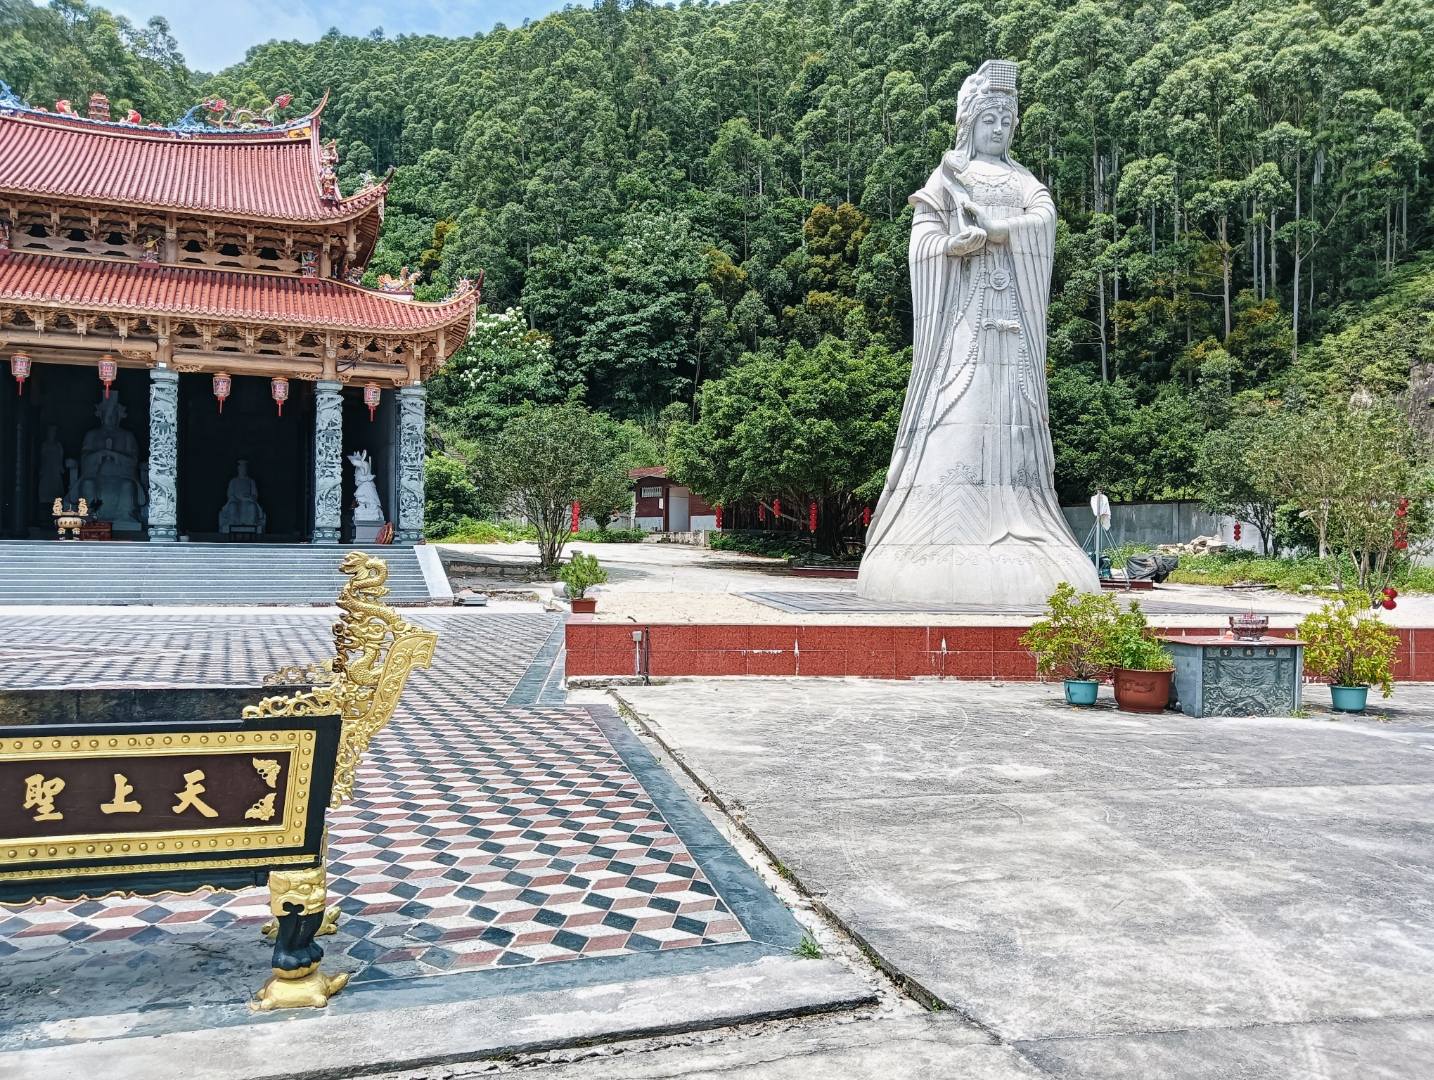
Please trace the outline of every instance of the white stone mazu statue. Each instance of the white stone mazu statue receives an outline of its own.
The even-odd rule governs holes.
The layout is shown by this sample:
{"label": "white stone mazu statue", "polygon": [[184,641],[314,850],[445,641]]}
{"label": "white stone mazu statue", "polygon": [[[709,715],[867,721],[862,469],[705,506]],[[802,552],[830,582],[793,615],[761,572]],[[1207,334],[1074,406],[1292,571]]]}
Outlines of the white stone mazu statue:
{"label": "white stone mazu statue", "polygon": [[1070,530],[1055,495],[1046,383],[1046,316],[1053,262],[1056,210],[1047,188],[1008,155],[1017,121],[1016,63],[991,59],[965,81],[958,95],[957,145],[909,201],[915,209],[909,253],[914,311],[913,368],[886,483],[870,526],[857,588],[861,597],[888,602],[1038,608],[1063,580],[1086,592],[1100,589],[1095,567]]}

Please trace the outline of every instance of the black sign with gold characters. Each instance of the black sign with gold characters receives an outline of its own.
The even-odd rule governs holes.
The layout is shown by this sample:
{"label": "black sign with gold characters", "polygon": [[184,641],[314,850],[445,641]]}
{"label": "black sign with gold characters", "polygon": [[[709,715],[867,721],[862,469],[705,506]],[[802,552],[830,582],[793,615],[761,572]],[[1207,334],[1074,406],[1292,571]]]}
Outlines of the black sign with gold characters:
{"label": "black sign with gold characters", "polygon": [[265,884],[271,870],[300,870],[322,864],[324,812],[330,802],[341,719],[338,714],[223,721],[0,727],[0,902],[17,903],[44,897],[68,900],[120,891],[149,894],[202,888],[236,889]]}

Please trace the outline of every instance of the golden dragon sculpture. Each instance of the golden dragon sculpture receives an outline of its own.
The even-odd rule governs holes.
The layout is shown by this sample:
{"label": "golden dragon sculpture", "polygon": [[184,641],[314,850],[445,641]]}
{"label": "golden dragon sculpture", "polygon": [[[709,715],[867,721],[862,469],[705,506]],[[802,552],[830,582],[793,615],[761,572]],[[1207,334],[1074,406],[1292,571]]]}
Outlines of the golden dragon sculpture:
{"label": "golden dragon sculpture", "polygon": [[373,736],[390,721],[411,670],[431,665],[438,634],[405,622],[382,598],[387,595],[387,562],[355,550],[345,557],[339,567],[350,578],[336,601],[343,614],[333,625],[336,651],[334,659],[320,668],[310,664],[308,671],[316,681],[310,690],[287,696],[270,697],[243,710],[244,718],[342,713],[342,728],[336,762],[331,806],[336,808],[353,795],[355,773]]}

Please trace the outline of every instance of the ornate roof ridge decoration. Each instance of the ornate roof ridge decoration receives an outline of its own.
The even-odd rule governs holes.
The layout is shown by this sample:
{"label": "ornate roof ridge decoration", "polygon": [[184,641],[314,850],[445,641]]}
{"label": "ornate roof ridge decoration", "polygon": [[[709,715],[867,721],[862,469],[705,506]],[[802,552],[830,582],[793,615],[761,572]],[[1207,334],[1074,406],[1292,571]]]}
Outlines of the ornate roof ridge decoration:
{"label": "ornate roof ridge decoration", "polygon": [[280,326],[357,329],[400,336],[446,328],[470,319],[482,294],[471,282],[464,283],[442,302],[424,302],[383,293],[336,279],[304,278],[282,273],[137,262],[92,256],[0,251],[0,306],[44,305],[48,309],[70,307],[139,315],[174,315]]}
{"label": "ornate roof ridge decoration", "polygon": [[[327,91],[318,105],[305,116],[286,121],[277,120],[277,110],[287,106],[293,95],[282,95],[261,112],[230,107],[224,99],[210,97],[192,107],[184,116],[170,124],[151,123],[93,118],[73,112],[53,111],[40,106],[33,106],[19,98],[8,84],[0,79],[0,116],[31,119],[66,127],[101,129],[110,134],[153,137],[190,138],[197,136],[245,137],[244,141],[256,141],[253,137],[277,140],[306,137],[309,132],[299,130],[314,126],[330,97]],[[242,115],[257,117],[267,116],[271,111],[275,114],[272,122],[224,120]],[[207,112],[220,116],[220,122],[209,122],[199,114]]]}

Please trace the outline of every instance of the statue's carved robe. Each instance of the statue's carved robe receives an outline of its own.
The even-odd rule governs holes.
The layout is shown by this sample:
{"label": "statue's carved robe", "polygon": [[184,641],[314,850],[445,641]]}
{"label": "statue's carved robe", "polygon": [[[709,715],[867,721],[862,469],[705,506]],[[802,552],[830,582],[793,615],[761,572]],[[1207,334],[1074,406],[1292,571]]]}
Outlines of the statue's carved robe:
{"label": "statue's carved robe", "polygon": [[[1053,259],[1056,209],[1045,187],[1020,165],[974,161],[962,167],[953,151],[910,201],[915,210],[909,254],[914,310],[913,369],[885,488],[871,523],[857,591],[866,598],[902,602],[1039,608],[1061,580],[1092,592],[1100,587],[1092,563],[1070,532],[1055,495],[1045,372],[1046,316]],[[957,212],[957,192],[1009,226],[1010,238],[962,257],[946,255],[947,240],[973,221]]]}

